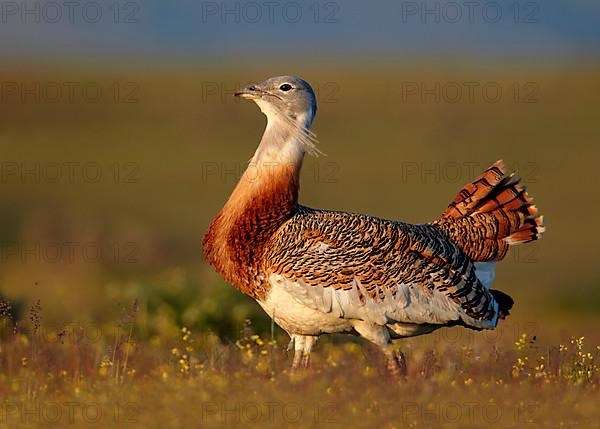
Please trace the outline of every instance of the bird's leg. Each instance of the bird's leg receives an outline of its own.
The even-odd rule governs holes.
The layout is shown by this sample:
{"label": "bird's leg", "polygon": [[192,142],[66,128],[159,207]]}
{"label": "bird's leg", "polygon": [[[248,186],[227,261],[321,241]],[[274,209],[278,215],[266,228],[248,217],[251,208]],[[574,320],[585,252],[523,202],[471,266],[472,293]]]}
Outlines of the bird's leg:
{"label": "bird's leg", "polygon": [[300,365],[304,348],[305,342],[306,341],[304,336],[300,335],[293,334],[291,337],[290,347],[293,342],[294,350],[294,356],[292,364],[292,372],[296,371]]}
{"label": "bird's leg", "polygon": [[406,378],[407,373],[407,369],[405,357],[401,351],[393,349],[388,329],[384,326],[366,323],[366,322],[361,321],[354,324],[354,328],[362,337],[379,346],[384,353],[387,359],[387,368],[394,379],[399,380]]}
{"label": "bird's leg", "polygon": [[310,363],[310,356],[312,349],[318,338],[317,336],[306,336],[305,341],[302,358],[302,364],[304,368],[308,368]]}
{"label": "bird's leg", "polygon": [[301,366],[305,368],[309,367],[310,355],[312,348],[316,342],[318,337],[314,336],[308,336],[302,335],[295,334],[291,335],[291,339],[292,338],[288,347],[288,351],[293,343],[294,351],[294,356],[292,366],[292,371],[297,370]]}

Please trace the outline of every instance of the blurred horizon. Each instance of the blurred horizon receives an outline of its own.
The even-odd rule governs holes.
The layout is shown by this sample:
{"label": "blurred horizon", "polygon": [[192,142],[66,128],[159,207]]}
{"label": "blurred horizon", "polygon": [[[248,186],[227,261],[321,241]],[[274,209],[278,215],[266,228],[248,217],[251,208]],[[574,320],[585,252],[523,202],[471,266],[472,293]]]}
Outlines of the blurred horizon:
{"label": "blurred horizon", "polygon": [[505,0],[491,2],[411,1],[397,2],[389,0],[372,4],[359,1],[273,2],[226,1],[222,2],[197,2],[188,0],[164,5],[160,0],[149,0],[144,2],[103,0],[96,2],[82,2],[70,7],[64,3],[29,0],[22,2],[4,2],[0,11],[0,54],[6,62],[26,60],[49,64],[76,59],[80,60],[144,62],[148,60],[195,62],[218,61],[246,63],[278,58],[284,61],[306,60],[352,61],[358,59],[453,61],[456,57],[495,63],[508,61],[521,64],[558,63],[579,58],[596,58],[600,52],[600,4],[590,0],[569,1],[555,0],[542,2]]}
{"label": "blurred horizon", "polygon": [[[200,241],[209,222],[225,202],[257,144],[265,123],[257,107],[233,98],[232,93],[240,85],[282,74],[296,74],[313,84],[320,104],[314,128],[326,157],[305,159],[300,203],[319,208],[357,212],[413,223],[429,222],[439,216],[461,187],[498,158],[523,177],[547,222],[548,231],[544,240],[514,251],[498,268],[497,287],[515,297],[514,320],[535,320],[556,328],[566,321],[589,331],[588,321],[600,318],[596,266],[600,237],[594,229],[577,230],[584,221],[581,206],[593,213],[600,208],[597,193],[589,191],[595,184],[599,114],[596,95],[600,92],[600,4],[591,1],[481,2],[471,23],[466,8],[459,22],[452,22],[457,2],[291,2],[279,4],[302,8],[304,18],[291,23],[292,15],[275,15],[273,22],[251,23],[251,7],[266,7],[263,2],[180,2],[167,5],[156,0],[144,3],[99,1],[103,19],[90,23],[92,10],[53,22],[49,2],[5,2],[0,8],[0,157],[0,294],[26,304],[41,298],[48,318],[107,319],[119,311],[115,304],[139,298],[157,320],[227,331],[250,317],[268,332],[270,323],[257,304],[225,283],[202,261]],[[104,256],[91,262],[80,255],[84,243],[99,248]],[[79,242],[74,262],[69,258],[65,242]],[[439,23],[435,14],[421,14],[421,8],[439,8]],[[57,249],[63,252],[56,262],[45,252]],[[492,12],[498,6],[503,13],[496,23]],[[241,12],[220,16],[222,7]],[[72,181],[68,164],[75,168]],[[89,176],[101,172],[98,181]]]}
{"label": "blurred horizon", "polygon": [[[266,76],[268,65],[246,70],[196,70],[193,66],[150,70],[96,70],[88,68],[39,68],[23,74],[7,68],[0,76],[6,85],[0,116],[1,183],[3,209],[0,215],[1,251],[0,294],[29,302],[41,298],[49,318],[105,318],[119,309],[114,304],[140,299],[152,314],[164,312],[181,323],[229,332],[248,316],[268,331],[269,321],[256,304],[220,279],[202,260],[200,240],[208,224],[226,200],[258,143],[265,121],[256,106],[231,96],[241,74],[249,80]],[[600,209],[600,201],[585,185],[594,183],[597,130],[592,124],[597,120],[596,95],[600,89],[600,66],[525,69],[510,67],[480,70],[452,66],[423,72],[416,62],[411,68],[388,66],[384,69],[305,66],[298,72],[315,86],[320,104],[314,128],[326,157],[307,157],[302,174],[300,203],[313,207],[358,212],[417,224],[437,218],[462,187],[498,158],[523,178],[546,220],[548,231],[543,240],[514,250],[498,267],[497,287],[516,297],[514,321],[544,320],[551,327],[580,319],[581,326],[600,317],[596,303],[598,277],[594,265],[600,239],[594,230],[586,232],[587,241],[572,227],[579,222],[579,205],[583,200],[590,211]],[[477,90],[469,101],[466,82],[502,91],[498,101]],[[85,243],[99,247],[104,257],[89,262],[81,254]],[[88,100],[80,90],[87,84],[105,91],[99,100]],[[77,82],[73,103],[67,99],[66,82]],[[78,242],[74,260],[68,259],[66,242]],[[58,85],[63,95],[55,104],[49,98]],[[63,253],[56,261],[51,260],[57,245]],[[459,100],[454,100],[457,88],[463,92]],[[73,180],[69,180],[69,162],[73,167]],[[95,171],[103,173],[96,182]]]}

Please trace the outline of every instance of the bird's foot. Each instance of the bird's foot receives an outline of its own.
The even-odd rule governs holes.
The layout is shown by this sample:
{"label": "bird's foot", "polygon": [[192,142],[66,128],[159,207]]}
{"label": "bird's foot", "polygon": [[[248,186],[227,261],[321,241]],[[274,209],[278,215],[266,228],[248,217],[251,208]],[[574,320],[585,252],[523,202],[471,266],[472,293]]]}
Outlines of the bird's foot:
{"label": "bird's foot", "polygon": [[387,362],[387,368],[394,380],[401,381],[406,379],[407,375],[407,366],[405,357],[403,353],[399,350],[394,352],[388,357]]}

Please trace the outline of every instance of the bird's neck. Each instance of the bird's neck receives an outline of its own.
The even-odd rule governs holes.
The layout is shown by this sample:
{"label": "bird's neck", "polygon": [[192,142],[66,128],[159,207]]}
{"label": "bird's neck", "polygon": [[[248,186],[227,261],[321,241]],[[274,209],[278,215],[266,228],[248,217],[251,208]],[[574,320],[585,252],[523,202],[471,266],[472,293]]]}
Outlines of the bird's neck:
{"label": "bird's neck", "polygon": [[277,117],[273,118],[268,116],[268,122],[260,143],[255,153],[227,203],[225,208],[238,215],[245,214],[264,214],[256,210],[268,209],[271,215],[287,216],[297,205],[299,185],[299,176],[305,151],[300,141],[301,137],[299,129],[291,126]]}
{"label": "bird's neck", "polygon": [[226,279],[245,293],[259,299],[263,293],[257,281],[258,266],[266,244],[279,227],[293,215],[298,206],[299,175],[304,154],[304,150],[300,141],[300,131],[270,118],[260,143],[247,168],[226,204],[211,224],[204,240],[204,252],[207,259]]}

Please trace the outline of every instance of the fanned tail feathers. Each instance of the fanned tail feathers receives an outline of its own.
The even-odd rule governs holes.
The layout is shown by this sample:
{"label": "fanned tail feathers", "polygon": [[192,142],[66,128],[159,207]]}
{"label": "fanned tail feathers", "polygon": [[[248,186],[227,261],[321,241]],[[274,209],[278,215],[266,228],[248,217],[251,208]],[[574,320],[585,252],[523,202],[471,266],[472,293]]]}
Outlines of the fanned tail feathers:
{"label": "fanned tail feathers", "polygon": [[435,224],[445,231],[473,261],[482,262],[500,260],[505,256],[510,246],[528,242],[539,239],[545,230],[543,223],[543,216],[538,215],[538,210],[525,188],[513,174],[507,175],[502,161],[497,161],[475,180],[464,187]]}

